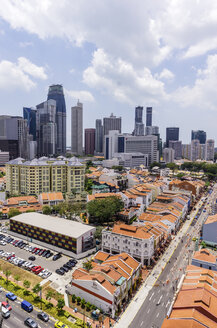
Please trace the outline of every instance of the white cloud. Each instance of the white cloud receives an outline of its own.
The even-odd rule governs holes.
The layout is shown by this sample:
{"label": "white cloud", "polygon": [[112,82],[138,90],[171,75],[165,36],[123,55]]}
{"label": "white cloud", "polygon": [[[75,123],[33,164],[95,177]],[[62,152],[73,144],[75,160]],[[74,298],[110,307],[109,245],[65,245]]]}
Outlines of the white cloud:
{"label": "white cloud", "polygon": [[46,74],[44,72],[42,67],[39,67],[29,61],[27,58],[23,57],[19,57],[17,63],[14,63],[6,60],[2,60],[0,63],[0,89],[17,88],[23,89],[28,91],[36,86],[36,82],[32,81],[29,75],[37,78],[44,79],[46,78]]}
{"label": "white cloud", "polygon": [[115,59],[104,52],[102,48],[94,52],[94,53],[91,65],[83,72],[83,82],[92,88],[95,88],[107,94],[112,96],[117,100],[124,103],[135,104],[135,102],[146,103],[151,103],[155,104],[166,97],[164,90],[164,83],[154,78],[149,69],[145,68],[137,70],[128,62],[124,61],[121,59]]}
{"label": "white cloud", "polygon": [[184,107],[194,108],[206,110],[210,109],[211,110],[217,110],[217,94],[216,90],[217,80],[217,54],[208,56],[205,70],[200,68],[197,72],[197,79],[192,87],[186,86],[178,88],[175,92],[171,94],[170,99],[176,102],[180,105]]}
{"label": "white cloud", "polygon": [[169,70],[165,68],[164,68],[160,74],[156,74],[156,77],[160,79],[171,80],[175,77],[174,76],[173,72],[172,72]]}
{"label": "white cloud", "polygon": [[93,96],[89,91],[79,90],[70,90],[64,89],[65,95],[69,97],[74,99],[79,100],[82,102],[93,102],[95,101]]}
{"label": "white cloud", "polygon": [[34,42],[30,42],[26,41],[28,42],[19,42],[19,46],[22,48],[26,48],[27,47],[35,45],[32,43]]}

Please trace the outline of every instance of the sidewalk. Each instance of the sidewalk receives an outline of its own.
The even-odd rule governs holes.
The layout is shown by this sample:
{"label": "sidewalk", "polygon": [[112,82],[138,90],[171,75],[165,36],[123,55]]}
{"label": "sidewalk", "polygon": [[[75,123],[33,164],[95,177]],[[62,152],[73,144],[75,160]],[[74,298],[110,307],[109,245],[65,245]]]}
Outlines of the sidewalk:
{"label": "sidewalk", "polygon": [[185,222],[181,228],[178,233],[171,242],[165,253],[163,254],[161,258],[155,266],[136,294],[127,308],[121,316],[118,322],[116,323],[115,328],[119,328],[128,327],[136,315],[142,305],[148,294],[156,282],[173,254],[179,243],[182,237],[187,231],[192,221],[198,210],[199,205],[200,201],[196,204],[196,210],[193,211],[190,216],[190,220],[185,221]]}

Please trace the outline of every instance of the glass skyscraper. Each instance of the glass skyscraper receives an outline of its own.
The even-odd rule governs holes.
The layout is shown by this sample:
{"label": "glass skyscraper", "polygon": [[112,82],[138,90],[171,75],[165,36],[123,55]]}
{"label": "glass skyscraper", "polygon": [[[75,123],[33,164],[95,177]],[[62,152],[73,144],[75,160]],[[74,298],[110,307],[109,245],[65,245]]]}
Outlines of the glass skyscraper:
{"label": "glass skyscraper", "polygon": [[36,110],[32,108],[23,107],[23,118],[27,120],[27,123],[29,131],[27,132],[33,136],[33,140],[36,141]]}
{"label": "glass skyscraper", "polygon": [[199,140],[200,144],[205,144],[206,142],[206,132],[202,130],[192,130],[191,136],[191,140]]}
{"label": "glass skyscraper", "polygon": [[66,152],[66,108],[64,94],[62,85],[56,84],[58,85],[50,85],[47,100],[48,100],[52,99],[56,101],[56,115],[57,135],[57,154],[65,154]]}
{"label": "glass skyscraper", "polygon": [[139,106],[135,108],[135,123],[134,134],[135,136],[139,136],[144,135],[144,131],[143,116],[143,107]]}

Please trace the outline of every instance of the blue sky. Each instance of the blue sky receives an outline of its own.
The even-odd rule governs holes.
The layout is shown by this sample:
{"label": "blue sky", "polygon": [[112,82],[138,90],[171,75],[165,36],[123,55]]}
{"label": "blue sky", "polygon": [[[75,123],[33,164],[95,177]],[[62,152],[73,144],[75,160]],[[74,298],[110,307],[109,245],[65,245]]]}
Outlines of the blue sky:
{"label": "blue sky", "polygon": [[103,118],[112,112],[118,116],[122,116],[122,132],[132,132],[134,125],[134,109],[136,105],[153,106],[153,124],[159,125],[161,134],[164,140],[166,126],[180,126],[180,139],[185,143],[190,141],[191,129],[205,129],[208,137],[217,140],[216,122],[217,118],[217,3],[211,0],[204,1],[196,0],[158,0],[154,1],[142,0],[94,0],[90,1],[84,0],[25,0],[19,1],[3,0],[4,5],[0,6],[0,80],[1,114],[22,115],[22,106],[35,106],[46,99],[48,86],[55,83],[62,83],[65,93],[67,108],[67,145],[70,146],[70,108],[75,105],[78,99],[83,102],[84,114],[84,128],[94,127],[96,118]]}

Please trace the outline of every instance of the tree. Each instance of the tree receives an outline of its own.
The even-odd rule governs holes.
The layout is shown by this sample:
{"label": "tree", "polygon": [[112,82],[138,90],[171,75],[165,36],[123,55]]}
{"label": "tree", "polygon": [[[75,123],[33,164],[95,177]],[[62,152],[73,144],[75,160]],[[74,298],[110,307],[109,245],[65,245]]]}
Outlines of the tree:
{"label": "tree", "polygon": [[28,280],[24,280],[23,285],[27,290],[26,289],[25,293],[27,296],[29,292],[28,289],[30,288],[31,284]]}
{"label": "tree", "polygon": [[51,299],[53,296],[53,292],[50,290],[48,290],[46,294],[46,300],[51,300]]}
{"label": "tree", "polygon": [[89,311],[90,311],[91,307],[91,303],[89,302],[87,302],[86,305],[86,310]]}
{"label": "tree", "polygon": [[85,177],[85,186],[84,187],[85,191],[90,192],[92,189],[93,183],[92,179],[87,179],[89,178]]}
{"label": "tree", "polygon": [[76,295],[74,294],[72,294],[72,302],[74,303],[76,300]]}
{"label": "tree", "polygon": [[90,259],[89,261],[83,262],[83,268],[89,272],[93,267],[92,265],[92,261]]}
{"label": "tree", "polygon": [[174,163],[167,163],[166,166],[168,168],[174,171],[174,170],[178,169],[178,166]]}
{"label": "tree", "polygon": [[84,308],[85,308],[86,303],[85,299],[82,299],[81,302],[81,307]]}
{"label": "tree", "polygon": [[11,274],[11,271],[7,269],[7,270],[4,271],[4,273],[6,277],[6,282],[8,285],[8,280]]}
{"label": "tree", "polygon": [[122,201],[119,197],[113,196],[109,197],[107,197],[103,199],[98,199],[88,202],[87,206],[87,210],[90,216],[90,221],[100,223],[106,223],[110,221],[113,216],[118,214],[122,209],[124,205]]}
{"label": "tree", "polygon": [[150,164],[150,169],[151,169],[156,166],[160,168],[161,168],[162,164],[161,166],[161,163],[158,162],[154,162]]}
{"label": "tree", "polygon": [[16,274],[14,277],[14,280],[16,281],[17,285],[20,280],[20,275]]}
{"label": "tree", "polygon": [[94,235],[95,239],[97,239],[101,240],[102,238],[102,231],[103,227],[101,226],[97,226],[96,229],[96,231]]}
{"label": "tree", "polygon": [[32,289],[32,291],[36,294],[38,294],[42,289],[42,288],[38,282]]}
{"label": "tree", "polygon": [[47,215],[51,214],[52,210],[51,209],[48,205],[44,205],[42,209],[43,214]]}
{"label": "tree", "polygon": [[9,220],[10,218],[18,215],[22,213],[16,208],[10,208],[9,213],[8,211],[8,216]]}
{"label": "tree", "polygon": [[123,171],[123,166],[119,165],[117,166],[112,166],[112,169],[116,170],[120,172]]}
{"label": "tree", "polygon": [[77,304],[79,305],[81,301],[81,298],[79,297],[77,297]]}
{"label": "tree", "polygon": [[65,306],[65,302],[64,299],[60,298],[61,299],[58,299],[57,305],[57,309],[61,312],[64,306]]}

